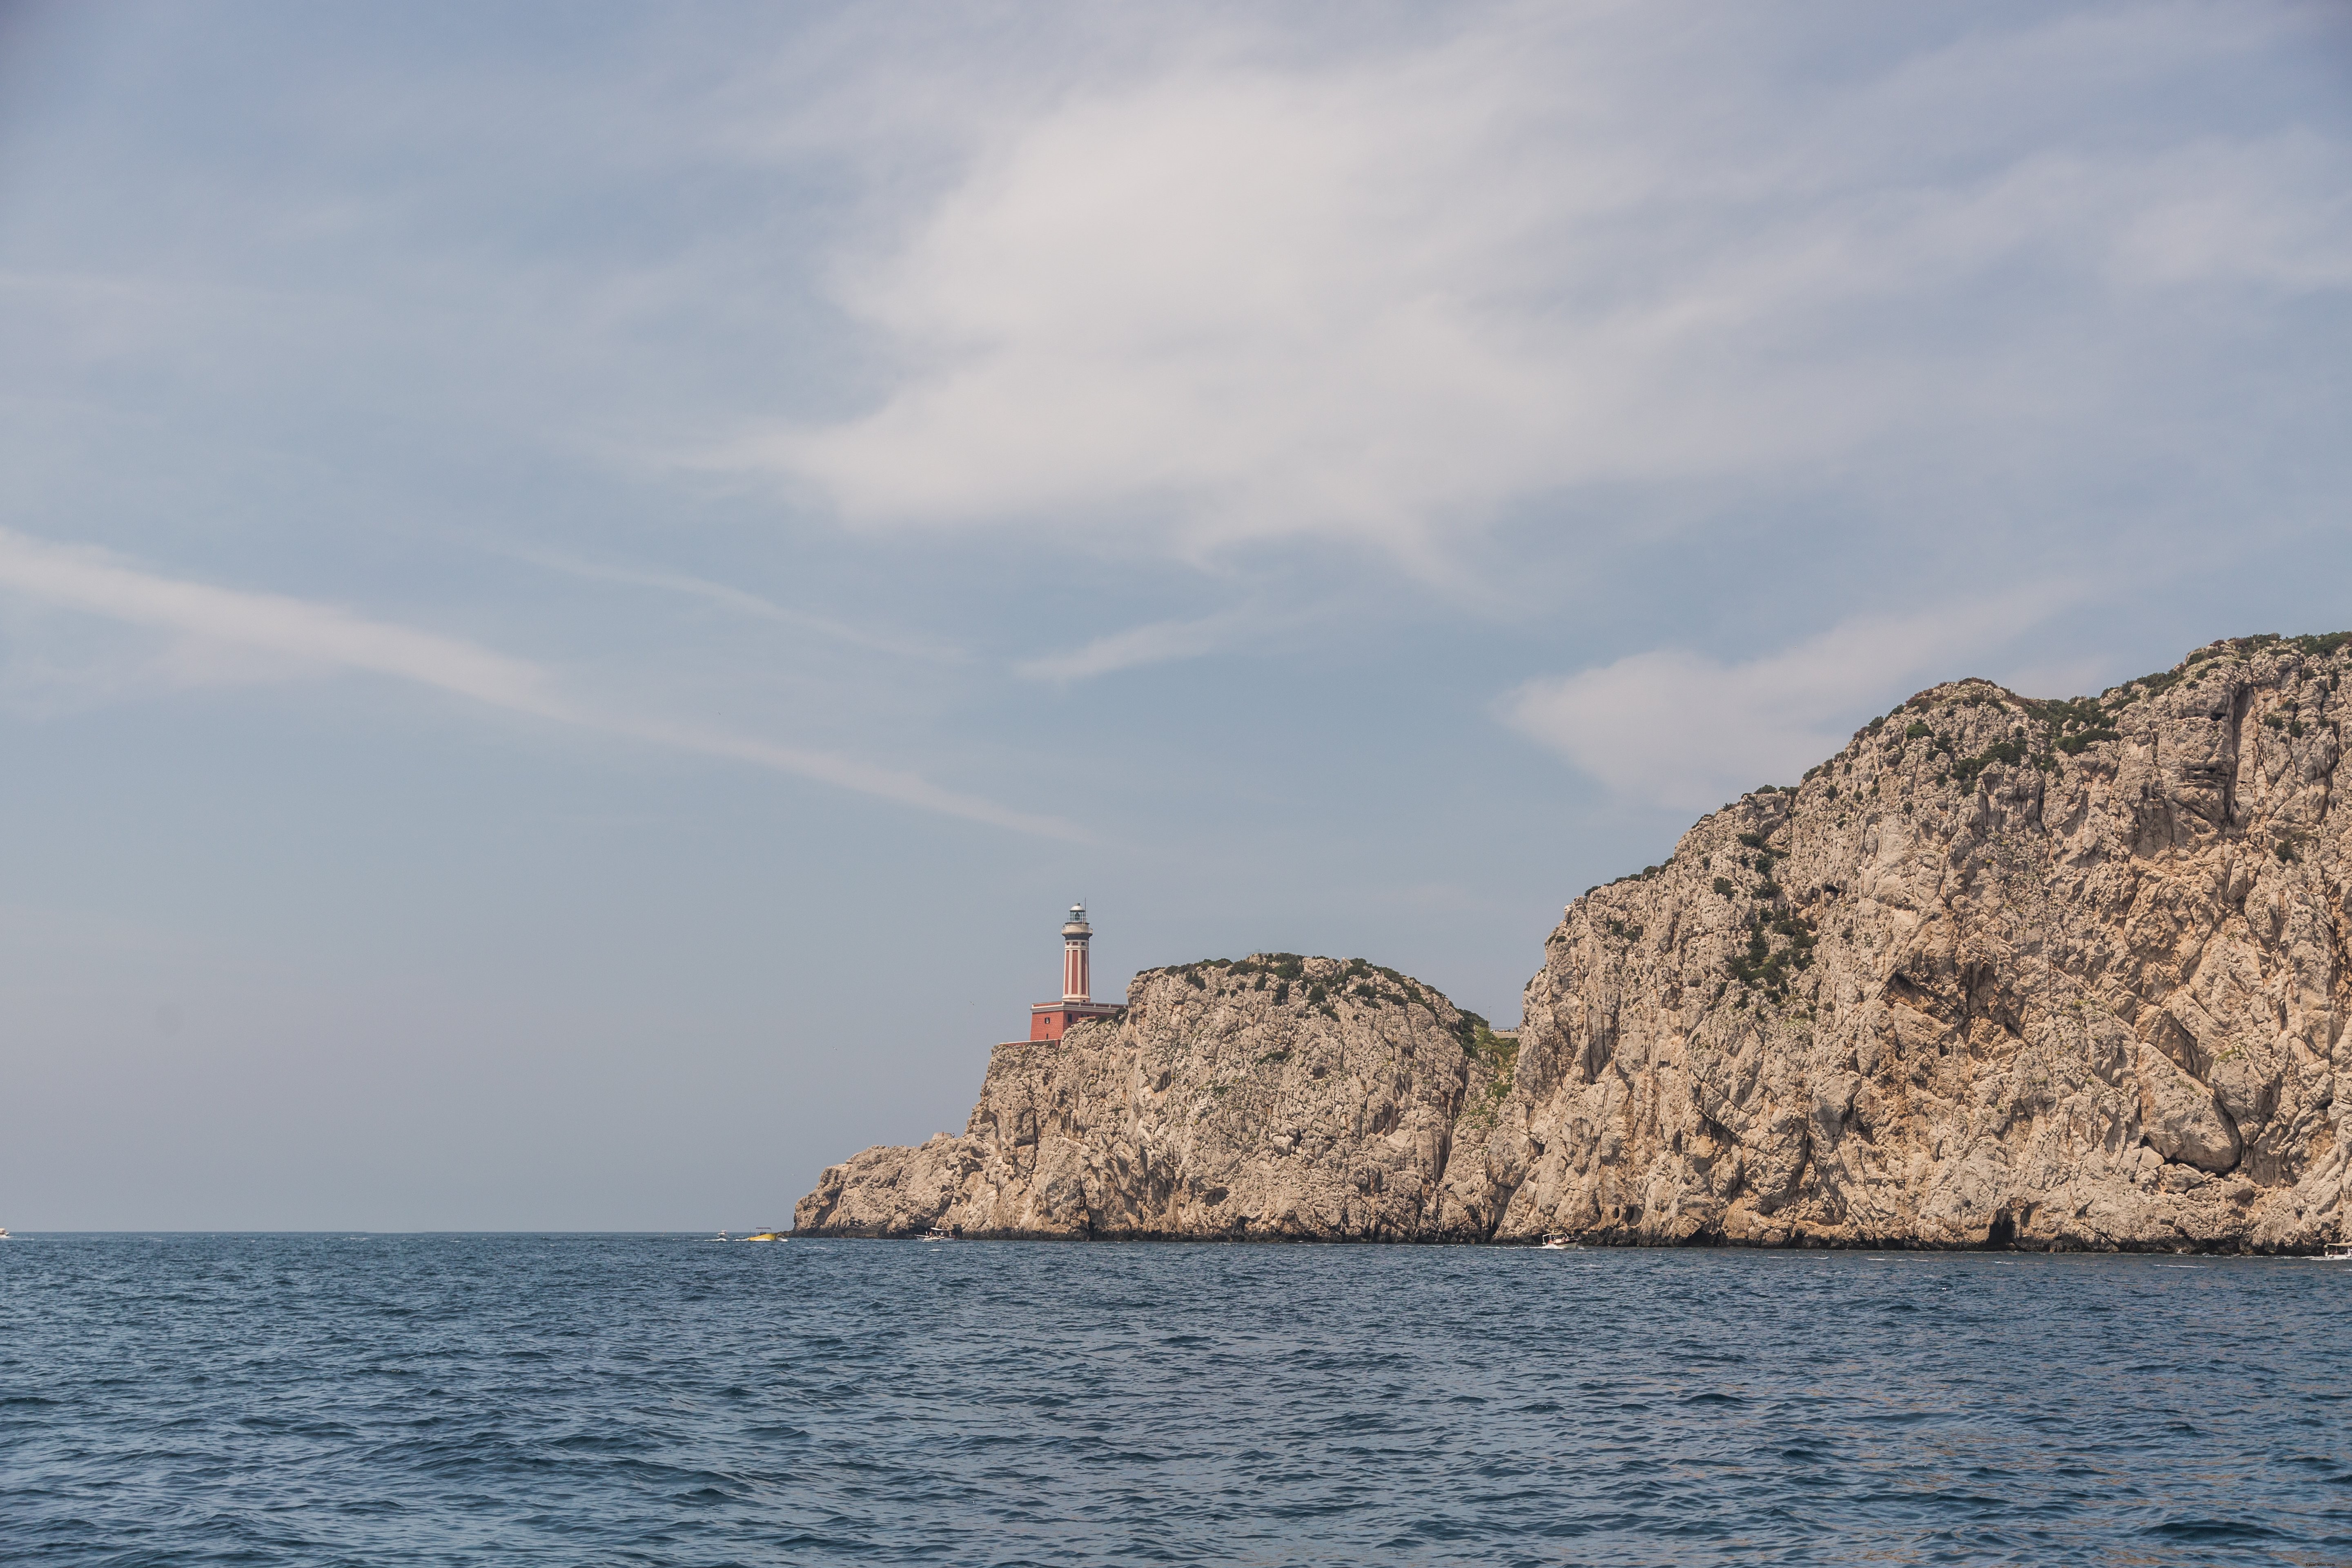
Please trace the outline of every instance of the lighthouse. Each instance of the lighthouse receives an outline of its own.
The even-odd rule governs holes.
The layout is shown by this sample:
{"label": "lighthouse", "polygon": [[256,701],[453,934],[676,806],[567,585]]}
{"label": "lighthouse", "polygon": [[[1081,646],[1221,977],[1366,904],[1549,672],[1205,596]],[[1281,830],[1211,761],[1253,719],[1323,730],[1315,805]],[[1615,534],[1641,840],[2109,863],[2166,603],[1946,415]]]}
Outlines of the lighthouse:
{"label": "lighthouse", "polygon": [[1059,1040],[1069,1026],[1085,1019],[1109,1016],[1118,1010],[1116,1005],[1094,1003],[1090,997],[1089,950],[1091,929],[1083,902],[1072,904],[1063,926],[1063,994],[1059,1001],[1033,1005],[1031,1041]]}
{"label": "lighthouse", "polygon": [[1072,906],[1062,931],[1065,944],[1064,991],[1062,1000],[1066,1003],[1089,1003],[1089,948],[1091,931],[1082,901]]}

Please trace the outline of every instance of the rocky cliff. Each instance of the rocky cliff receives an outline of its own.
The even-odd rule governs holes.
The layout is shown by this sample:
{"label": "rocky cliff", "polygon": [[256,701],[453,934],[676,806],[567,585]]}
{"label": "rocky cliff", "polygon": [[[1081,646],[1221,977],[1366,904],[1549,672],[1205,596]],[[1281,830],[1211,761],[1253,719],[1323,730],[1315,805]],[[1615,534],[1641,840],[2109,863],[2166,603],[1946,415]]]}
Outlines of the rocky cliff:
{"label": "rocky cliff", "polygon": [[975,1234],[1093,1237],[1193,1237],[1355,1239],[1483,1238],[1486,1231],[1444,1202],[1443,1179],[1463,1146],[1496,1123],[1501,1098],[1496,1073],[1515,1047],[1417,981],[1367,963],[1276,953],[1146,972],[1135,977],[1122,1015],[1075,1026],[1061,1041],[998,1045],[963,1136],[940,1135],[916,1148],[875,1148],[824,1172],[819,1188],[795,1207],[797,1231],[901,1236],[939,1224]]}
{"label": "rocky cliff", "polygon": [[2226,641],[2095,699],[2037,702],[1977,679],[1932,688],[1867,727],[1794,788],[1760,790],[1701,820],[1663,864],[1579,898],[1549,937],[1517,1039],[1492,1034],[1423,985],[1365,964],[1276,955],[1139,975],[1126,1013],[1051,1044],[999,1047],[966,1133],[834,1166],[795,1213],[801,1230],[899,1234],[939,1222],[980,1234],[1522,1240],[1553,1230],[1631,1242],[2304,1249],[2344,1235],[2348,1167],[2343,1106],[2352,809],[2334,797],[2352,637]]}

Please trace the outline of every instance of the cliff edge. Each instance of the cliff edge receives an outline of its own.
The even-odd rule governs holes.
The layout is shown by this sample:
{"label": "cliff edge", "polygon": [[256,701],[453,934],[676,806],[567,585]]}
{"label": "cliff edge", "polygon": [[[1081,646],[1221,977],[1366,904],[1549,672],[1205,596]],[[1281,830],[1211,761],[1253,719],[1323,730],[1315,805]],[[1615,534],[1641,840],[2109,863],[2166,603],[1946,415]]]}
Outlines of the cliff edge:
{"label": "cliff edge", "polygon": [[1139,975],[1126,1012],[1047,1044],[999,1047],[964,1136],[866,1152],[829,1171],[794,1215],[803,1233],[901,1234],[949,1223],[970,1234],[1516,1240],[1556,1230],[1626,1242],[2304,1250],[2344,1235],[2347,1176],[2343,1074],[2352,810],[2334,797],[2351,637],[2230,639],[2095,699],[2034,701],[1979,679],[1933,687],[1868,726],[1794,788],[1759,790],[1699,821],[1664,863],[1579,898],[1549,938],[1517,1037],[1496,1035],[1423,984],[1370,964],[1276,954]]}
{"label": "cliff edge", "polygon": [[1143,972],[1130,984],[1123,1014],[1076,1026],[1060,1040],[998,1045],[963,1136],[940,1135],[916,1148],[875,1148],[829,1170],[794,1211],[797,1232],[906,1236],[940,1224],[967,1234],[1044,1237],[1279,1237],[1301,1239],[1483,1239],[1488,1226],[1447,1202],[1443,1181],[1464,1137],[1478,1137],[1498,1110],[1497,1068],[1515,1047],[1420,982],[1367,962],[1273,953]]}

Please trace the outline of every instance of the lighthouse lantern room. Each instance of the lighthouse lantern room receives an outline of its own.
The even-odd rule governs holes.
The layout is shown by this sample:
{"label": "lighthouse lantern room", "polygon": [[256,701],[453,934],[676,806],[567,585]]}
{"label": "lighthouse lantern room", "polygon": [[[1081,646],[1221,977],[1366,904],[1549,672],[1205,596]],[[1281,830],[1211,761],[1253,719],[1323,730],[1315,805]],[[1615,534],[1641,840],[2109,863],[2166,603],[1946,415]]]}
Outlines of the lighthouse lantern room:
{"label": "lighthouse lantern room", "polygon": [[1082,902],[1072,905],[1062,929],[1064,944],[1063,994],[1060,1000],[1032,1005],[1031,1041],[1058,1040],[1072,1025],[1091,1018],[1109,1016],[1118,1010],[1116,1005],[1094,1003],[1090,998],[1089,947],[1091,929]]}

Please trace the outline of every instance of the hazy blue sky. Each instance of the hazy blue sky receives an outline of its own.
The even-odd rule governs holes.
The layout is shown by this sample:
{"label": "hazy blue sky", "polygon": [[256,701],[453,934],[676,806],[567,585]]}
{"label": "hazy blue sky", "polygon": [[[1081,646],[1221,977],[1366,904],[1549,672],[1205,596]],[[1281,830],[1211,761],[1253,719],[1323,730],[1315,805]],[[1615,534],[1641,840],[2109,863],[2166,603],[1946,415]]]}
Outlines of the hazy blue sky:
{"label": "hazy blue sky", "polygon": [[0,12],[0,1225],[64,1226],[686,1227],[782,1220],[826,1162],[962,1124],[991,1045],[1058,987],[1057,911],[1083,895],[1097,911],[1100,994],[1140,966],[1269,947],[1372,957],[1506,1023],[1568,898],[1662,856],[1697,811],[1801,770],[1912,689],[1966,674],[2063,695],[2159,668],[2218,635],[2352,627],[2352,13],[2338,5],[1643,4],[1418,6],[79,5]]}

